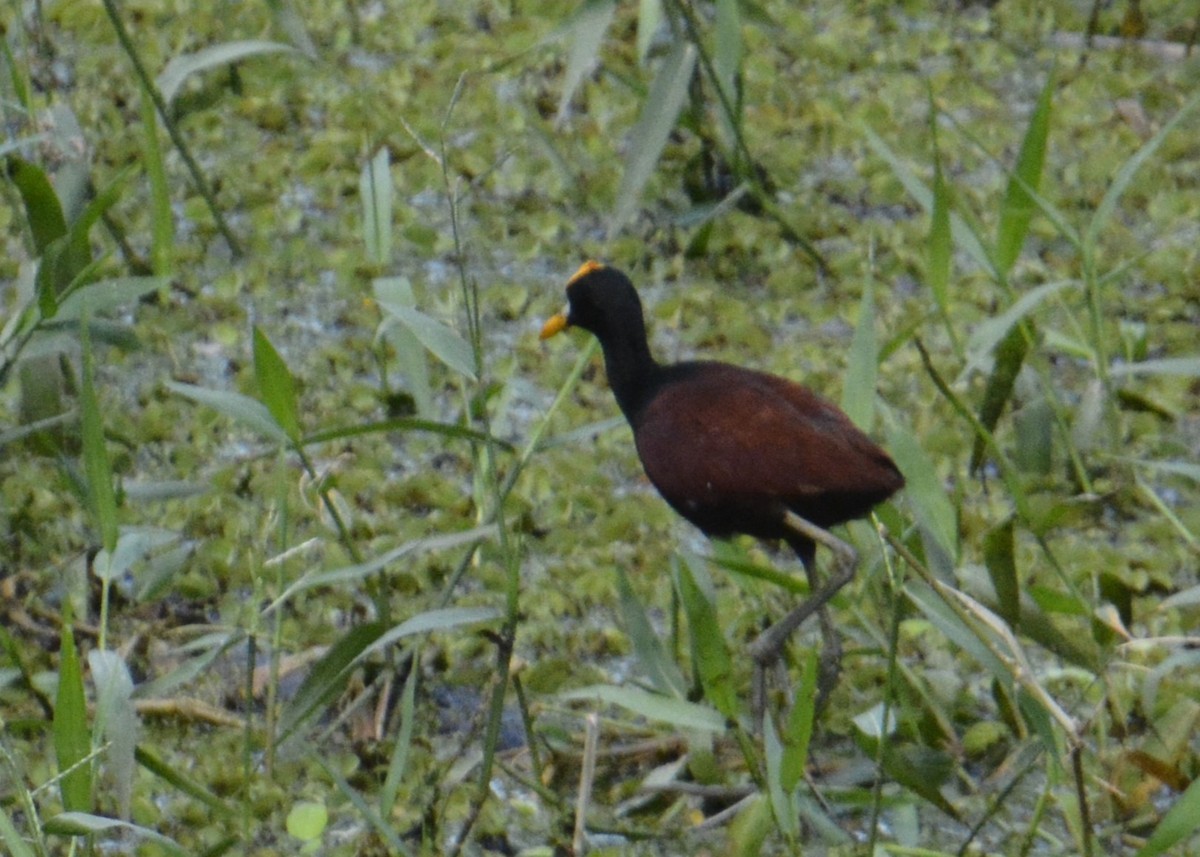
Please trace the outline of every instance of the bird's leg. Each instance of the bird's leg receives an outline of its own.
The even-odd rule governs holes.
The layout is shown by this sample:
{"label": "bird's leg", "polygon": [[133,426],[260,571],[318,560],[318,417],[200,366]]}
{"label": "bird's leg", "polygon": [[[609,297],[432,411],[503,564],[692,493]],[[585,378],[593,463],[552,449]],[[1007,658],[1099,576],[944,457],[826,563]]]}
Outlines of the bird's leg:
{"label": "bird's leg", "polygon": [[[827,605],[823,605],[816,611],[820,626],[823,644],[819,659],[816,683],[817,695],[815,709],[818,713],[823,710],[829,694],[836,685],[839,677],[842,652],[840,637],[834,625]],[[815,568],[805,567],[810,584],[810,591],[815,591],[817,586]]]}
{"label": "bird's leg", "polygon": [[759,636],[750,647],[750,653],[761,671],[778,660],[789,637],[804,620],[815,613],[819,615],[827,654],[831,659],[822,658],[819,692],[823,698],[836,680],[840,658],[840,641],[824,606],[852,579],[858,560],[857,553],[850,545],[827,531],[788,511],[784,519],[785,525],[798,534],[828,548],[835,555],[832,573],[823,586],[818,587],[814,568],[807,562],[805,566],[812,590],[809,597]]}

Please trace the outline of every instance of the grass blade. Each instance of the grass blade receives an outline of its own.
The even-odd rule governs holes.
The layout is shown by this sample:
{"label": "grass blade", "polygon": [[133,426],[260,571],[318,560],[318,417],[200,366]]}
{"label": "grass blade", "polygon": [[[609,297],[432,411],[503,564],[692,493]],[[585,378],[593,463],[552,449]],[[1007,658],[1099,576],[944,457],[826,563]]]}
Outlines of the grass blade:
{"label": "grass blade", "polygon": [[306,446],[375,433],[420,431],[432,433],[448,438],[453,438],[491,444],[507,451],[513,451],[512,444],[481,431],[457,424],[407,417],[401,417],[382,421],[344,426],[321,430],[301,439],[301,445]]}
{"label": "grass blade", "polygon": [[454,607],[434,609],[415,615],[395,626],[377,638],[361,653],[360,658],[385,648],[405,637],[437,631],[445,631],[464,625],[486,622],[496,619],[500,614],[496,609],[488,607]]}
{"label": "grass blade", "polygon": [[732,681],[732,662],[712,603],[701,590],[692,574],[690,557],[685,554],[683,562],[677,564],[677,579],[681,600],[688,620],[689,632],[695,667],[705,692],[705,696],[721,714],[730,719],[736,719],[740,710],[739,700]]}
{"label": "grass blade", "polygon": [[664,148],[685,100],[697,57],[697,51],[691,44],[679,43],[664,59],[652,84],[638,120],[630,136],[630,152],[617,194],[616,206],[608,228],[609,235],[615,234],[633,215],[638,205],[643,190]]}
{"label": "grass blade", "polygon": [[682,698],[686,695],[687,687],[679,668],[668,655],[660,640],[652,628],[640,601],[636,597],[624,569],[618,567],[617,574],[619,602],[626,632],[629,636],[633,646],[634,654],[650,682],[658,692]]}
{"label": "grass blade", "polygon": [[[407,769],[409,754],[412,744],[415,716],[415,696],[420,670],[414,666],[410,670],[401,693],[399,710],[400,726],[391,755],[384,782],[379,795],[379,811],[381,816],[390,817],[395,805],[401,782]],[[414,664],[419,664],[419,657],[414,659]]]}
{"label": "grass blade", "polygon": [[950,208],[949,191],[941,168],[940,155],[935,151],[933,192],[930,230],[927,253],[927,283],[943,318],[949,319],[949,283],[952,255],[952,238],[950,222]]}
{"label": "grass blade", "polygon": [[603,38],[616,10],[616,3],[612,0],[588,0],[566,27],[570,42],[566,70],[555,123],[561,123],[567,113],[572,98],[585,77],[596,64]]}
{"label": "grass blade", "polygon": [[98,315],[137,301],[149,294],[165,288],[169,285],[169,278],[159,276],[133,277],[116,278],[90,283],[72,292],[60,302],[55,318],[55,322],[80,321],[87,315]]}
{"label": "grass blade", "polygon": [[639,4],[637,34],[637,57],[639,63],[644,63],[663,18],[662,0],[640,0]]}
{"label": "grass blade", "polygon": [[788,841],[794,840],[799,834],[799,818],[794,808],[791,796],[791,790],[784,789],[783,762],[785,748],[777,733],[773,718],[768,715],[764,719],[763,747],[766,767],[767,792],[778,828]]}
{"label": "grass blade", "polygon": [[585,701],[615,705],[651,720],[669,724],[679,729],[718,733],[725,731],[725,718],[716,709],[683,700],[652,693],[638,688],[603,685],[595,685],[560,694],[558,698],[565,701]]}
{"label": "grass blade", "polygon": [[99,405],[94,386],[94,369],[88,321],[86,318],[80,328],[83,361],[82,384],[80,393],[82,444],[82,453],[85,472],[87,476],[89,498],[102,547],[110,553],[115,549],[118,538],[117,505]]}
{"label": "grass blade", "polygon": [[359,181],[359,189],[363,210],[362,235],[369,260],[376,265],[383,266],[390,260],[391,250],[392,211],[394,188],[390,171],[390,153],[384,146],[362,169]]}
{"label": "grass blade", "polygon": [[330,570],[306,574],[293,583],[264,610],[264,615],[276,609],[298,593],[318,586],[331,586],[348,583],[356,583],[373,574],[377,573],[403,556],[426,551],[448,549],[469,544],[488,538],[494,538],[498,532],[496,526],[490,524],[459,532],[453,532],[409,541],[375,558],[362,563]]}
{"label": "grass blade", "polygon": [[1085,251],[1090,254],[1098,244],[1100,234],[1116,211],[1118,202],[1136,174],[1158,149],[1169,134],[1173,132],[1200,104],[1200,94],[1191,98],[1161,129],[1130,158],[1124,163],[1117,173],[1097,208],[1083,238]]}
{"label": "grass blade", "polygon": [[179,55],[171,59],[155,81],[158,90],[164,103],[170,104],[188,77],[209,70],[236,63],[251,57],[283,52],[300,53],[297,49],[287,44],[262,40],[247,40],[222,43],[205,48],[194,53]]}
{"label": "grass blade", "polygon": [[298,413],[298,408],[293,378],[284,361],[258,325],[253,328],[253,357],[260,398],[273,419],[294,443],[298,443],[301,436]]}
{"label": "grass blade", "polygon": [[[422,344],[406,326],[388,323],[380,326],[380,335],[387,332],[395,347],[398,362],[408,384],[408,389],[414,400],[419,414],[429,416],[434,412],[433,395],[428,362]],[[416,308],[416,296],[408,277],[381,277],[373,280],[372,287],[375,300],[382,306],[386,304]]]}
{"label": "grass blade", "polygon": [[263,403],[247,396],[230,391],[216,390],[178,382],[168,381],[164,385],[173,392],[214,409],[237,422],[241,423],[269,440],[279,443],[286,443],[289,439],[287,434]]}
{"label": "grass blade", "polygon": [[1048,77],[1030,120],[1015,167],[1009,181],[998,226],[994,259],[1000,275],[1005,278],[1021,252],[1035,207],[1031,193],[1038,191],[1044,166],[1051,111],[1051,101],[1056,77],[1051,73]]}
{"label": "grass blade", "polygon": [[1127,376],[1147,374],[1154,375],[1192,377],[1200,377],[1200,356],[1156,359],[1116,365],[1111,368],[1110,372],[1111,376]]}
{"label": "grass blade", "polygon": [[1145,844],[1134,857],[1156,857],[1200,830],[1200,778],[1196,778],[1161,820]]}
{"label": "grass blade", "polygon": [[70,623],[66,621],[63,626],[57,687],[52,728],[57,762],[60,775],[60,790],[64,807],[70,811],[86,812],[92,808],[92,764],[86,760],[91,750],[81,666]]}
{"label": "grass blade", "polygon": [[452,328],[412,307],[390,301],[380,301],[380,306],[407,329],[431,353],[449,367],[473,381],[476,380],[476,369],[475,354],[470,344]]}
{"label": "grass blade", "polygon": [[131,832],[137,837],[159,845],[169,853],[183,856],[189,853],[172,839],[149,828],[116,819],[84,812],[68,811],[47,820],[45,824],[46,833],[71,836],[95,836],[103,839],[111,835],[115,845],[123,841],[125,831]]}
{"label": "grass blade", "polygon": [[[996,349],[993,366],[986,385],[983,398],[978,411],[978,422],[989,433],[993,433],[1000,418],[1012,397],[1017,378],[1028,352],[1028,345],[1024,332],[1018,327],[1012,327]],[[982,464],[987,450],[987,442],[984,436],[977,433],[974,441],[969,468],[970,472],[976,472]]]}
{"label": "grass blade", "polygon": [[1016,688],[1012,674],[998,656],[978,636],[974,629],[964,623],[933,589],[923,583],[911,582],[905,586],[905,594],[944,636],[983,666],[1003,687],[1010,694],[1016,693]]}
{"label": "grass blade", "polygon": [[39,857],[38,853],[33,850],[26,842],[24,838],[10,820],[7,808],[0,808],[0,840],[9,850],[11,857]]}
{"label": "grass blade", "polygon": [[810,648],[805,651],[800,680],[796,688],[795,699],[782,735],[783,751],[780,769],[780,781],[783,788],[789,794],[795,790],[803,776],[808,757],[808,750],[815,724],[818,674],[818,657],[815,649]]}
{"label": "grass blade", "polygon": [[151,240],[151,268],[156,275],[164,276],[169,273],[173,259],[175,232],[166,167],[159,138],[159,127],[153,99],[147,90],[142,86],[140,108],[143,134],[142,157],[149,189],[149,197]]}
{"label": "grass blade", "polygon": [[276,738],[278,744],[282,744],[311,716],[319,709],[324,707],[341,693],[362,653],[384,633],[385,625],[379,621],[351,627],[311,668],[295,695],[289,702],[280,717]]}
{"label": "grass blade", "polygon": [[204,786],[177,768],[170,766],[144,746],[135,749],[135,759],[144,769],[186,795],[202,803],[210,810],[225,818],[233,816],[235,811]]}
{"label": "grass blade", "polygon": [[1080,286],[1079,280],[1064,280],[1040,285],[1024,293],[1010,307],[1000,314],[982,321],[973,331],[968,340],[966,363],[961,374],[979,370],[993,359],[993,355],[1015,325],[1028,316],[1046,300],[1069,288],[1076,288]]}
{"label": "grass blade", "polygon": [[872,281],[868,279],[864,285],[858,320],[855,327],[841,400],[841,407],[857,426],[869,432],[874,421],[878,367],[878,345],[875,327],[875,316]]}
{"label": "grass blade", "polygon": [[[933,208],[933,192],[912,171],[874,130],[864,124],[863,132],[868,144],[891,168],[896,177],[912,197],[926,210],[932,212]],[[951,233],[956,244],[975,262],[978,267],[995,278],[996,268],[979,237],[960,216],[950,212],[949,218]]]}
{"label": "grass blade", "polygon": [[996,594],[997,613],[1012,627],[1016,628],[1021,618],[1019,582],[1016,570],[1014,547],[1014,520],[1010,517],[987,533],[984,539],[984,562]]}
{"label": "grass blade", "polygon": [[[741,66],[744,49],[738,0],[717,0],[715,14],[715,48],[713,54],[713,65],[717,81],[725,96],[722,103],[736,107],[740,101],[737,90],[737,77]],[[731,140],[736,139],[736,130],[733,126],[740,118],[735,115],[728,115],[721,109],[720,114]]]}
{"label": "grass blade", "polygon": [[26,219],[33,239],[36,255],[45,255],[51,243],[67,233],[66,219],[59,199],[46,173],[38,166],[15,156],[8,156],[7,161],[7,176],[16,188],[25,207]]}
{"label": "grass blade", "polygon": [[109,744],[104,756],[104,768],[114,786],[118,814],[125,819],[130,817],[135,770],[135,751],[140,729],[140,721],[132,700],[133,682],[128,667],[118,654],[110,650],[92,650],[87,656],[96,693],[96,731],[101,740]]}
{"label": "grass blade", "polygon": [[899,426],[890,426],[887,433],[888,447],[906,480],[905,493],[912,503],[917,521],[951,563],[956,562],[958,555],[958,528],[955,507],[947,495],[933,462],[908,430]]}

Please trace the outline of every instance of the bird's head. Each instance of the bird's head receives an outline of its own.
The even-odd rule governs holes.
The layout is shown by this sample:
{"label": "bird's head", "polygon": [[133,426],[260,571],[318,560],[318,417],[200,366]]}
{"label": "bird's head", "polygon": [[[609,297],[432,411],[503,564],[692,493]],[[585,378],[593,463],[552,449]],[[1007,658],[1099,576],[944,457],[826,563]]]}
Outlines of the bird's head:
{"label": "bird's head", "polygon": [[568,302],[562,311],[548,319],[541,331],[540,338],[544,340],[569,327],[580,327],[596,335],[602,342],[625,331],[637,331],[645,329],[641,302],[630,280],[620,270],[590,260],[583,264],[568,281],[566,289]]}

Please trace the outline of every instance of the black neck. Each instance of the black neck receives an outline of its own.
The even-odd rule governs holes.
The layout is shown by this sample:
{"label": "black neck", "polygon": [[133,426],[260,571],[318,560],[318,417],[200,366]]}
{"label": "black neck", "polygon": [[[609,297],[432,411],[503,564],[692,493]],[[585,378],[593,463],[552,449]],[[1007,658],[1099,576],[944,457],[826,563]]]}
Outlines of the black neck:
{"label": "black neck", "polygon": [[620,336],[602,342],[608,381],[620,408],[631,425],[652,391],[659,367],[651,355],[645,337]]}

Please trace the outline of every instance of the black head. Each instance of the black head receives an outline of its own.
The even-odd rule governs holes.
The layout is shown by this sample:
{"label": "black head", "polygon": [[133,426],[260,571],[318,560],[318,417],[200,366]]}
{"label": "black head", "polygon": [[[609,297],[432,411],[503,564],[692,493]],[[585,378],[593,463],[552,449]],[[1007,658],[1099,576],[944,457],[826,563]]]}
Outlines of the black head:
{"label": "black head", "polygon": [[541,338],[546,339],[571,326],[583,328],[597,336],[603,350],[609,383],[624,414],[633,423],[646,403],[655,393],[659,368],[649,352],[641,302],[630,280],[618,270],[590,261],[583,264],[567,283],[568,306],[547,321],[541,331]]}
{"label": "black head", "polygon": [[592,261],[583,264],[569,280],[566,286],[568,305],[562,312],[548,320],[542,331],[541,338],[545,339],[570,326],[580,327],[596,335],[602,343],[611,342],[625,337],[644,338],[644,318],[641,302],[631,281],[621,271]]}

